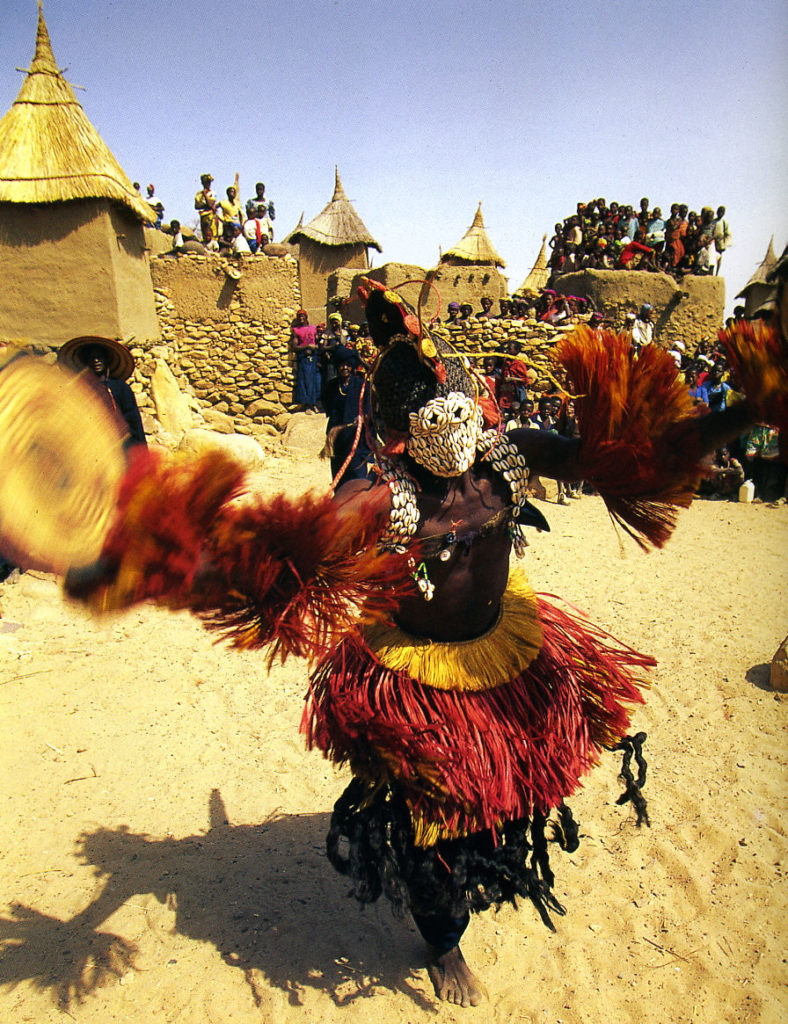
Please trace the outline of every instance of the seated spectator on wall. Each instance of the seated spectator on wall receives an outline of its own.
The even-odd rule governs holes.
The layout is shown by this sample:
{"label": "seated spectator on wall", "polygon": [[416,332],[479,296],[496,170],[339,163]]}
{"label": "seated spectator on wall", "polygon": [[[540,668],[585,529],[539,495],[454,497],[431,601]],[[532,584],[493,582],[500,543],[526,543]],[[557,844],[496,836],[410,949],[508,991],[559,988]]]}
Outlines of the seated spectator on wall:
{"label": "seated spectator on wall", "polygon": [[237,222],[230,225],[232,233],[231,251],[236,254],[247,255],[251,255],[251,250],[248,242],[243,233],[241,226]]}
{"label": "seated spectator on wall", "polygon": [[473,314],[473,306],[469,303],[460,303],[460,311],[459,322],[462,322],[470,320]]}
{"label": "seated spectator on wall", "polygon": [[632,241],[623,247],[615,265],[617,269],[638,270],[655,269],[653,249],[637,241]]}
{"label": "seated spectator on wall", "polygon": [[218,240],[219,249],[219,253],[226,256],[233,252],[234,234],[234,225],[230,223],[222,224],[220,236]]}
{"label": "seated spectator on wall", "polygon": [[207,253],[219,253],[219,244],[215,237],[211,226],[206,225],[202,228],[203,238],[203,245]]}
{"label": "seated spectator on wall", "polygon": [[180,251],[184,241],[181,229],[181,223],[177,220],[172,220],[170,223],[170,233],[172,236],[172,250],[176,252]]}
{"label": "seated spectator on wall", "polygon": [[171,220],[169,227],[169,233],[173,236],[172,252],[177,255],[185,254],[202,255],[206,254],[206,247],[194,237],[184,239],[181,228],[180,222],[176,220]]}
{"label": "seated spectator on wall", "polygon": [[510,300],[505,297],[499,298],[499,306],[500,310],[499,319],[506,319],[510,318]]}
{"label": "seated spectator on wall", "polygon": [[580,262],[577,253],[577,246],[571,242],[566,242],[564,249],[564,258],[561,270],[562,273],[572,273],[580,269]]}

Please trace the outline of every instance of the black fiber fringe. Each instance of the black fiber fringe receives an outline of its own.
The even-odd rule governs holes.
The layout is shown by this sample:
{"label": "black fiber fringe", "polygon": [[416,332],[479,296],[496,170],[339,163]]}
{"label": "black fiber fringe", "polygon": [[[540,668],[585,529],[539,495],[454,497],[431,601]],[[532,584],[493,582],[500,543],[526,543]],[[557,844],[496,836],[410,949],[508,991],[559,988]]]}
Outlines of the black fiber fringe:
{"label": "black fiber fringe", "polygon": [[[648,735],[644,732],[639,732],[633,736],[626,736],[611,749],[623,751],[622,768],[619,776],[624,783],[625,789],[616,802],[619,806],[631,802],[635,809],[637,818],[636,823],[639,828],[643,823],[650,827],[646,800],[641,791],[646,782],[647,766],[642,747]],[[639,774],[635,777],[631,769],[631,762],[634,755]]]}
{"label": "black fiber fringe", "polygon": [[535,811],[532,817],[506,823],[496,837],[490,829],[454,840],[443,840],[426,849],[414,845],[410,813],[401,793],[386,785],[375,790],[358,778],[352,781],[335,805],[327,840],[327,855],[334,868],[352,880],[351,894],[362,903],[372,903],[383,894],[391,903],[397,917],[408,911],[425,917],[444,913],[456,918],[508,902],[516,905],[517,896],[531,900],[545,925],[555,931],[548,912],[563,915],[565,911],[552,892],[554,878],[549,861],[547,842],[554,841],[570,853],[578,847],[578,830],[569,808],[561,804],[555,820]]}

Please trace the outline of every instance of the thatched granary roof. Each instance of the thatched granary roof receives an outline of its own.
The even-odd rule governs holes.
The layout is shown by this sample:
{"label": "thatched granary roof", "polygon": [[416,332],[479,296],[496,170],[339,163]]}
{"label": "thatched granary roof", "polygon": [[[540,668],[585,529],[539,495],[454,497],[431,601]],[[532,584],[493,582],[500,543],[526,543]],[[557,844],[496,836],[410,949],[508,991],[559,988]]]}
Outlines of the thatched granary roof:
{"label": "thatched granary roof", "polygon": [[480,201],[472,223],[467,232],[457,245],[446,251],[440,258],[441,263],[452,263],[456,261],[463,263],[487,265],[493,265],[503,268],[505,263],[495,249],[486,231],[482,217]]}
{"label": "thatched granary roof", "polygon": [[40,2],[35,55],[15,102],[0,122],[0,202],[27,204],[51,203],[78,199],[103,198],[120,203],[142,221],[154,221],[156,215],[138,193],[84,112],[73,91],[56,65]]}
{"label": "thatched granary roof", "polygon": [[736,298],[742,297],[746,298],[747,294],[751,288],[757,285],[768,285],[770,282],[770,276],[777,265],[777,259],[773,245],[774,239],[772,235],[766,253],[762,261],[742,290],[737,294]]}
{"label": "thatched granary roof", "polygon": [[550,271],[548,267],[546,256],[546,235],[543,235],[541,247],[536,262],[518,290],[519,293],[532,292],[539,292],[546,287],[550,276]]}
{"label": "thatched granary roof", "polygon": [[357,245],[361,244],[382,251],[381,246],[370,234],[347,197],[341,182],[337,169],[335,167],[335,190],[331,201],[314,220],[303,226],[299,225],[286,239],[292,244],[297,243],[302,237],[327,246]]}

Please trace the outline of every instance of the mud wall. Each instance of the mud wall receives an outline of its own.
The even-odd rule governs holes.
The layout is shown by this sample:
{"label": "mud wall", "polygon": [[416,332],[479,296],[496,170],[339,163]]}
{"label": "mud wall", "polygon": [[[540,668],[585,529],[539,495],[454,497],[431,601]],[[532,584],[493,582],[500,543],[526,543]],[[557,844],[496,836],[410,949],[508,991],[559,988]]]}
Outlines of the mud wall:
{"label": "mud wall", "polygon": [[300,283],[303,308],[307,311],[311,323],[325,322],[326,313],[327,283],[330,274],[343,267],[357,268],[363,270],[369,266],[367,248],[363,245],[341,245],[335,246],[319,245],[311,240],[302,237],[299,242],[299,251]]}
{"label": "mud wall", "polygon": [[0,339],[19,340],[27,344],[57,346],[78,335],[102,335],[129,342],[132,338],[152,343],[158,333],[148,256],[141,223],[106,200],[82,200],[55,204],[0,204]]}
{"label": "mud wall", "polygon": [[[448,302],[470,303],[475,314],[481,309],[481,298],[488,295],[493,301],[493,312],[498,313],[498,299],[508,295],[508,279],[501,274],[496,267],[487,265],[453,265],[443,264],[429,271],[426,279],[434,284],[440,294],[441,302],[441,317],[445,319]],[[438,301],[435,288],[424,288],[423,297],[423,308],[427,316],[434,316],[438,311]]]}
{"label": "mud wall", "polygon": [[723,277],[687,275],[679,282],[668,275],[659,273],[594,270],[585,270],[560,276],[554,286],[559,293],[592,298],[599,311],[617,327],[623,327],[625,312],[636,311],[646,302],[654,307],[655,341],[664,347],[670,347],[675,340],[682,340],[688,348],[694,349],[705,337],[713,337],[724,322],[725,287]]}

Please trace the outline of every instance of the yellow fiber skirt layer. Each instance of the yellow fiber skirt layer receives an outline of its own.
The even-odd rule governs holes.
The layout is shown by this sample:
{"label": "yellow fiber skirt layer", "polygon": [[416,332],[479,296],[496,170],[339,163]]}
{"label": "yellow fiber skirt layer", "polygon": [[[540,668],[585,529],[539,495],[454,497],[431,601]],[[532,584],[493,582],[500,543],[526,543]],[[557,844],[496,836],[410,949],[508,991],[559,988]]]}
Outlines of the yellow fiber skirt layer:
{"label": "yellow fiber skirt layer", "polygon": [[409,635],[395,626],[375,625],[364,628],[364,639],[374,656],[386,667],[394,671],[407,673],[410,677],[436,689],[479,692],[495,688],[514,679],[532,663],[539,653],[542,643],[542,633],[536,598],[523,573],[512,573],[503,596],[499,616],[494,625],[482,636],[468,641],[437,642]]}

